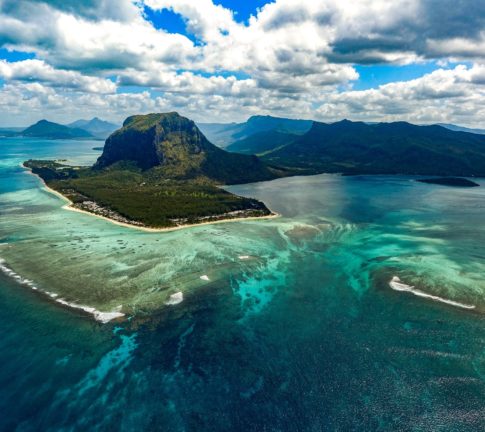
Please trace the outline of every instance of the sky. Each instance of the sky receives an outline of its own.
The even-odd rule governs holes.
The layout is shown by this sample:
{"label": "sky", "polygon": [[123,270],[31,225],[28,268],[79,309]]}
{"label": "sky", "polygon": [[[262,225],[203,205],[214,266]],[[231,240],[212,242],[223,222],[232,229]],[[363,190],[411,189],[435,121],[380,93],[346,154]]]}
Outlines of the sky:
{"label": "sky", "polygon": [[44,118],[62,123],[95,116],[119,123],[130,114],[174,111],[200,122],[220,122],[243,121],[252,115],[270,115],[333,122],[344,118],[365,121],[407,121],[419,124],[450,123],[485,129],[485,1],[473,0],[108,0],[0,0],[0,126],[26,126]]}

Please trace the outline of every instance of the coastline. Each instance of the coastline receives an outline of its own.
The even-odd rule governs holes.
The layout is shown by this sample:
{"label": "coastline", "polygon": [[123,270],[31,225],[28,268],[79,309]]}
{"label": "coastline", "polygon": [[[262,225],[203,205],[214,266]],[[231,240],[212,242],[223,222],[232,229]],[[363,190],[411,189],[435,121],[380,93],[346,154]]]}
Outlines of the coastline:
{"label": "coastline", "polygon": [[44,189],[66,202],[62,209],[93,216],[123,227],[129,228],[151,233],[167,232],[190,228],[207,225],[217,224],[221,223],[238,222],[254,220],[260,220],[279,218],[281,215],[269,209],[272,214],[264,216],[240,217],[229,218],[197,223],[179,225],[181,226],[159,228],[139,226],[127,223],[117,221],[113,219],[74,207],[74,203],[61,193],[49,187],[43,179],[22,163],[21,162],[21,167],[25,169],[27,173],[34,176],[40,180]]}

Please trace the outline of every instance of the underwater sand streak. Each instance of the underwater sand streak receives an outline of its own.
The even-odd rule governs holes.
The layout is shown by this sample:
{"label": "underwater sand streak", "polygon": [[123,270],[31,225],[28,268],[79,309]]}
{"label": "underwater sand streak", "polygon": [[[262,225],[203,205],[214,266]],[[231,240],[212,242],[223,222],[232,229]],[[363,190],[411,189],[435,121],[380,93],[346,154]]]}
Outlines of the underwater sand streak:
{"label": "underwater sand streak", "polygon": [[123,317],[125,314],[118,311],[106,312],[102,312],[93,307],[78,304],[67,301],[61,298],[57,298],[58,294],[43,290],[34,285],[33,281],[24,278],[11,269],[5,264],[5,260],[0,258],[0,271],[13,279],[19,284],[30,287],[32,290],[37,291],[49,297],[59,304],[69,307],[69,308],[81,310],[94,316],[97,321],[104,323],[106,323],[114,319]]}
{"label": "underwater sand streak", "polygon": [[453,306],[458,307],[465,309],[475,309],[476,305],[469,305],[460,303],[452,300],[441,298],[441,297],[429,294],[414,288],[414,286],[410,286],[403,283],[398,276],[394,276],[390,282],[389,281],[389,285],[394,291],[409,292],[420,297],[426,298]]}

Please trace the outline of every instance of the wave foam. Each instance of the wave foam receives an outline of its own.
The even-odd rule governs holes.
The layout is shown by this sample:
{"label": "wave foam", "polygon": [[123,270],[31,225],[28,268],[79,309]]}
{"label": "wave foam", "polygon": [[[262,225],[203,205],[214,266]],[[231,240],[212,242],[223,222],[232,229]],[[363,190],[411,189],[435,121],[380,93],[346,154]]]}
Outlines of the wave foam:
{"label": "wave foam", "polygon": [[[59,295],[55,293],[40,289],[30,280],[22,277],[6,265],[4,260],[0,258],[0,271],[13,279],[18,283],[22,285],[27,286],[33,290],[40,292],[49,297],[59,304],[75,309],[82,310],[94,316],[97,321],[104,323],[106,323],[114,319],[122,317],[126,315],[118,311],[106,312],[102,312],[93,307],[91,307],[69,302],[59,297]],[[118,305],[118,309],[122,308]]]}
{"label": "wave foam", "polygon": [[405,292],[409,292],[417,296],[430,299],[436,301],[444,303],[449,305],[466,309],[475,309],[477,306],[473,305],[464,304],[437,296],[429,294],[417,289],[413,286],[405,284],[401,281],[399,277],[394,276],[389,283],[389,285],[393,290],[398,291]]}
{"label": "wave foam", "polygon": [[168,300],[166,301],[165,302],[166,305],[176,305],[182,302],[183,300],[183,293],[180,291],[170,295]]}

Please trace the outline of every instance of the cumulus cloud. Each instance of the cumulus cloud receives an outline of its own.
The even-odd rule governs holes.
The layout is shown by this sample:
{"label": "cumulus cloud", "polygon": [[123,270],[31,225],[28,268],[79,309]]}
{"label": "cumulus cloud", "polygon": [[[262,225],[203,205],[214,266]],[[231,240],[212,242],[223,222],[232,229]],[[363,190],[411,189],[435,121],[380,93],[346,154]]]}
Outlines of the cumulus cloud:
{"label": "cumulus cloud", "polygon": [[479,127],[485,114],[485,107],[483,103],[485,99],[485,65],[477,65],[470,67],[460,65],[451,70],[439,69],[420,78],[408,81],[390,83],[377,88],[361,91],[349,91],[331,95],[317,110],[318,116],[327,121],[332,121],[347,117],[366,121],[381,120],[393,121],[404,120],[419,123],[457,122]]}
{"label": "cumulus cloud", "polygon": [[47,6],[53,9],[95,20],[104,19],[109,19],[128,22],[136,18],[139,14],[139,7],[136,2],[129,0],[28,0],[0,0],[0,9],[3,13],[16,16],[28,14],[30,9],[38,10],[44,6]]}
{"label": "cumulus cloud", "polygon": [[47,64],[41,60],[32,59],[16,62],[8,62],[4,60],[0,60],[0,78],[10,81],[17,81],[46,83],[53,87],[59,87],[73,89],[93,93],[112,93],[116,91],[116,84],[109,80],[97,77],[85,76],[75,71],[58,70]]}
{"label": "cumulus cloud", "polygon": [[219,40],[225,37],[238,27],[238,24],[234,21],[233,12],[220,5],[216,5],[210,0],[199,0],[195,1],[187,0],[145,0],[145,4],[152,9],[159,10],[168,9],[180,15],[185,19],[188,31],[205,42],[211,42]]}
{"label": "cumulus cloud", "polygon": [[218,75],[207,77],[203,77],[187,71],[179,73],[168,71],[160,71],[157,69],[140,72],[134,69],[125,70],[120,78],[119,83],[123,85],[136,85],[154,88],[168,92],[184,94],[188,95],[193,94],[209,95],[213,94],[217,94],[221,96],[245,96],[258,91],[257,86],[255,81],[251,79],[238,79],[234,76],[225,77]]}
{"label": "cumulus cloud", "polygon": [[[485,2],[473,0],[356,0],[352,2],[337,0],[276,0],[259,9],[246,23],[236,22],[233,11],[209,0],[0,0],[0,47],[34,54],[36,59],[17,62],[0,61],[0,77],[6,82],[0,92],[4,101],[24,107],[19,113],[51,112],[55,116],[76,116],[99,109],[113,116],[158,109],[178,109],[201,120],[221,119],[234,120],[256,113],[327,119],[343,117],[385,119],[448,120],[469,124],[478,122],[485,78]],[[352,83],[359,79],[355,65],[388,63],[399,65],[431,60],[444,63],[466,61],[467,66],[438,70],[417,80],[391,84],[364,91],[351,91]],[[146,9],[156,11],[169,10],[181,16],[190,35],[170,33],[153,25],[147,18]],[[123,93],[125,86],[141,88],[137,93]],[[68,111],[58,109],[62,104],[69,107]]]}
{"label": "cumulus cloud", "polygon": [[[118,20],[102,14],[96,19],[90,19],[82,15],[66,12],[43,2],[19,1],[16,7],[1,7],[1,11],[11,11],[0,15],[0,43],[9,48],[32,52],[52,64],[62,68],[71,68],[83,70],[114,70],[132,66],[142,67],[146,62],[157,61],[163,64],[178,66],[191,63],[196,52],[191,41],[183,35],[169,34],[162,30],[157,30],[144,19],[138,7],[131,20]],[[120,1],[120,5],[131,2]]]}

